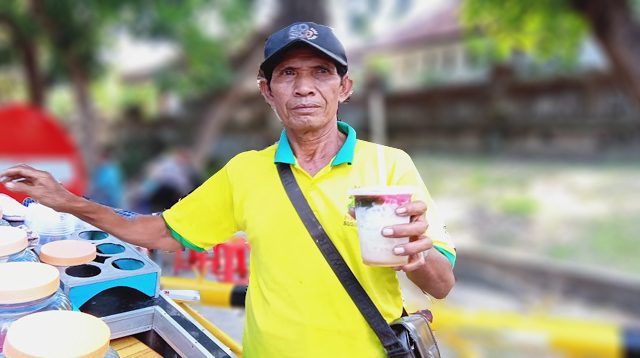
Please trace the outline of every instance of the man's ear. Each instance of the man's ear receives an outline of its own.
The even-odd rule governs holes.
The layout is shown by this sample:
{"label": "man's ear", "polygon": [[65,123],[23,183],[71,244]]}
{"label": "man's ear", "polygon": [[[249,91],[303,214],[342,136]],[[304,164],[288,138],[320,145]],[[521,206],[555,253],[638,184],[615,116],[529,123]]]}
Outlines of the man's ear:
{"label": "man's ear", "polygon": [[266,79],[260,79],[259,81],[259,85],[260,91],[263,96],[265,100],[269,105],[273,107],[273,103],[274,103],[273,99],[273,95],[269,86]]}
{"label": "man's ear", "polygon": [[350,79],[348,74],[345,74],[341,81],[340,91],[339,98],[340,103],[343,103],[345,101],[352,95],[353,91],[352,92],[353,86],[353,81]]}

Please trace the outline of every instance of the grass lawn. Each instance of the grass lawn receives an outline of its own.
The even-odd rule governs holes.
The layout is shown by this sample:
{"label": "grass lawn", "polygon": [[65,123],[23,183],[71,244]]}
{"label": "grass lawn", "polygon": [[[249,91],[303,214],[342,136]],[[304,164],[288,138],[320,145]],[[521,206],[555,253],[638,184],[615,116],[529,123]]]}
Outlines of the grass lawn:
{"label": "grass lawn", "polygon": [[640,235],[640,162],[584,162],[459,155],[449,155],[426,153],[412,153],[415,163],[437,204],[447,219],[449,230],[454,238],[479,242],[551,257],[581,265],[598,266],[634,274],[640,273],[640,246],[637,239]]}

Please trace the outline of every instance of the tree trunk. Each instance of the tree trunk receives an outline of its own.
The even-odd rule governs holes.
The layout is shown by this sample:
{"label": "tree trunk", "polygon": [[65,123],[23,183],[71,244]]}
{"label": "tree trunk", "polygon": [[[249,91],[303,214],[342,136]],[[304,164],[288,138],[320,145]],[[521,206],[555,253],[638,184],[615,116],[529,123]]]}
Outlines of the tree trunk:
{"label": "tree trunk", "polygon": [[288,0],[279,0],[279,12],[273,27],[276,30],[296,21],[310,21],[323,24],[327,21],[327,15],[325,1],[310,1]]}
{"label": "tree trunk", "polygon": [[9,30],[12,38],[13,44],[20,53],[20,55],[30,101],[34,105],[40,107],[44,106],[45,85],[38,67],[38,62],[37,49],[33,41],[22,32],[13,19],[8,14],[0,14],[0,24],[5,24]]}
{"label": "tree trunk", "polygon": [[55,22],[60,19],[54,17],[46,10],[45,1],[41,0],[32,0],[30,3],[33,16],[39,21],[43,28],[47,30],[48,34],[51,38],[54,46],[58,47],[71,78],[77,109],[80,115],[80,124],[81,128],[80,133],[79,144],[81,152],[84,158],[87,171],[91,174],[95,166],[97,157],[96,116],[93,106],[93,102],[89,90],[89,80],[87,64],[82,62],[76,48],[69,44],[60,32],[59,25]]}
{"label": "tree trunk", "polygon": [[231,113],[245,96],[246,89],[244,86],[248,77],[255,77],[257,73],[257,68],[262,55],[262,50],[259,46],[255,46],[238,71],[235,82],[222,98],[212,103],[205,112],[205,118],[194,147],[193,164],[197,171],[201,171],[205,168],[208,159],[211,155],[213,147],[225,124],[231,117]]}
{"label": "tree trunk", "polygon": [[44,107],[45,97],[45,85],[38,67],[38,62],[37,49],[33,42],[27,40],[18,45],[21,50],[23,71],[26,79],[30,101],[34,105],[40,107]]}
{"label": "tree trunk", "polygon": [[640,57],[640,47],[638,43],[640,36],[640,25],[634,21],[629,2],[625,0],[573,0],[572,5],[591,25],[592,31],[607,54],[615,75],[633,99],[640,105]]}
{"label": "tree trunk", "polygon": [[[224,96],[214,103],[207,109],[204,120],[194,147],[193,163],[196,169],[201,171],[205,166],[212,153],[216,141],[230,117],[233,109],[237,106],[244,97],[244,84],[252,78],[256,77],[263,54],[263,45],[266,35],[258,32],[247,45],[251,50],[249,55],[245,56],[245,60],[237,67],[238,74],[233,85]],[[312,1],[280,0],[279,13],[273,24],[266,29],[266,33],[270,33],[295,21],[311,21],[323,23],[326,19],[326,13],[324,1]]]}
{"label": "tree trunk", "polygon": [[377,76],[370,79],[367,84],[367,104],[370,133],[370,140],[378,144],[387,145],[387,117],[385,101],[385,94],[384,85],[381,79]]}
{"label": "tree trunk", "polygon": [[96,164],[97,156],[96,116],[89,89],[89,79],[86,72],[83,67],[72,54],[65,55],[65,61],[69,69],[73,86],[73,90],[76,101],[77,109],[80,115],[80,132],[81,134],[79,144],[88,172],[91,174]]}

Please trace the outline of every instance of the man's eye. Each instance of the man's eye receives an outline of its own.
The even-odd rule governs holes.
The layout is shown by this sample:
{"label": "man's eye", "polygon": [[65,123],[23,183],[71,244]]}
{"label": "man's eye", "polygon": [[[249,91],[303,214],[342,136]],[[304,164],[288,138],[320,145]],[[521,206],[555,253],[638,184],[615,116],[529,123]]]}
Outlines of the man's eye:
{"label": "man's eye", "polygon": [[322,67],[321,67],[317,69],[317,72],[321,74],[326,74],[330,73],[329,69]]}
{"label": "man's eye", "polygon": [[284,69],[282,72],[282,74],[287,76],[294,75],[294,71],[291,69]]}

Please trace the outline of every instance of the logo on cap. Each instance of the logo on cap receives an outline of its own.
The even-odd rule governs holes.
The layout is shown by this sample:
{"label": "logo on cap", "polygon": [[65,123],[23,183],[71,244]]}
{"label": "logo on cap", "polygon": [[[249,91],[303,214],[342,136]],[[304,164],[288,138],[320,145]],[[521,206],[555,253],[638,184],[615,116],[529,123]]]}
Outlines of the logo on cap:
{"label": "logo on cap", "polygon": [[307,24],[297,24],[290,27],[289,32],[289,40],[296,39],[302,39],[313,40],[318,37],[318,32],[315,28],[311,27]]}

